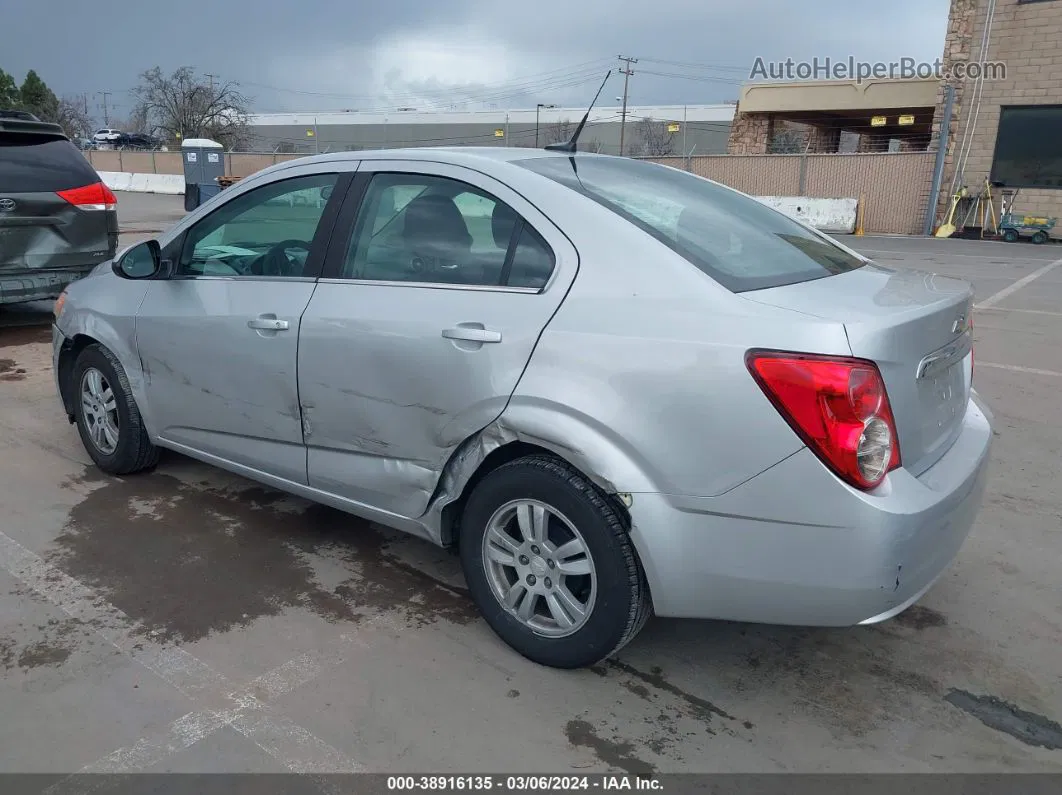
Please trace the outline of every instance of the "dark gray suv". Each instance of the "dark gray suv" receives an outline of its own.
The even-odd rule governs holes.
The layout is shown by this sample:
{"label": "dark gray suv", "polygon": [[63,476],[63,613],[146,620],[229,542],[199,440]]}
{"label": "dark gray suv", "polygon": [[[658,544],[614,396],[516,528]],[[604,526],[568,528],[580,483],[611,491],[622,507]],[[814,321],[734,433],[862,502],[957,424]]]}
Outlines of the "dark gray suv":
{"label": "dark gray suv", "polygon": [[0,305],[56,298],[67,285],[115,255],[118,239],[117,198],[104,184],[88,160],[63,133],[58,125],[43,123],[28,114],[0,114]]}

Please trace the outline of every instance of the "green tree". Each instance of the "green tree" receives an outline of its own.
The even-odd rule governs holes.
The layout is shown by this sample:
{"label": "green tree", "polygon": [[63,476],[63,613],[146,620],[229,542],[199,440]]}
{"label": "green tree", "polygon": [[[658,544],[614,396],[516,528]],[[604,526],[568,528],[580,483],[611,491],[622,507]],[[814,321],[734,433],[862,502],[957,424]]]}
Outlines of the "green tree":
{"label": "green tree", "polygon": [[41,121],[54,122],[59,118],[59,100],[52,90],[41,79],[33,69],[27,73],[20,90],[22,104],[26,110],[37,116]]}
{"label": "green tree", "polygon": [[21,105],[21,96],[14,78],[0,68],[0,109],[12,109]]}

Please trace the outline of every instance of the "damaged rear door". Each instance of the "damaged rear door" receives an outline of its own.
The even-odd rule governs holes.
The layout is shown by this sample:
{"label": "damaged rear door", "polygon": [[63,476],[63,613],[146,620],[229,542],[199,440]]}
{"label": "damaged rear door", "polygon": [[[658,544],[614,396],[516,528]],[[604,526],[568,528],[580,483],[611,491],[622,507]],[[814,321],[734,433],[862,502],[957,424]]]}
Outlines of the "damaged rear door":
{"label": "damaged rear door", "polygon": [[445,462],[460,442],[497,419],[508,402],[543,330],[567,293],[577,269],[577,252],[568,240],[546,217],[507,186],[479,172],[461,167],[420,161],[365,161],[356,177],[332,239],[322,279],[303,317],[299,350],[299,391],[304,413],[309,485],[349,500],[409,518],[423,515]]}

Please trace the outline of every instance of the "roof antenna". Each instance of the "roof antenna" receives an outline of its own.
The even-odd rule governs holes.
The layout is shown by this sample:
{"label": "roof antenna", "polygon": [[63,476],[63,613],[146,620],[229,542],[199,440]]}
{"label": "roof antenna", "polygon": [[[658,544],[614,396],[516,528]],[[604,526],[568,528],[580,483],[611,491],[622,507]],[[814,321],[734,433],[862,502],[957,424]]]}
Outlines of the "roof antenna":
{"label": "roof antenna", "polygon": [[570,140],[566,142],[549,144],[545,146],[545,150],[572,153],[577,152],[577,142],[588,120],[589,115],[612,71],[613,70],[609,69],[599,89],[581,121],[575,130]]}

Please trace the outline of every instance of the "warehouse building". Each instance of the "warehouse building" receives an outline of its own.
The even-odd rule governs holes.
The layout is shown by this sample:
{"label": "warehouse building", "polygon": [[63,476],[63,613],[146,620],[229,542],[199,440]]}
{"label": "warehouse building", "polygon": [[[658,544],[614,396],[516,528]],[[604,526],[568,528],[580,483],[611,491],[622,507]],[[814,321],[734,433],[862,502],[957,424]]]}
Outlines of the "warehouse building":
{"label": "warehouse building", "polygon": [[[411,108],[385,112],[347,111],[254,114],[249,118],[252,146],[255,151],[308,153],[423,146],[480,146],[487,145],[533,147],[568,139],[587,109],[541,107],[527,109],[460,112],[421,111]],[[625,125],[621,125],[621,107],[595,107],[581,138],[581,149],[619,154],[622,136],[623,154],[638,156],[725,154],[735,107],[732,103],[715,105],[628,106]]]}

